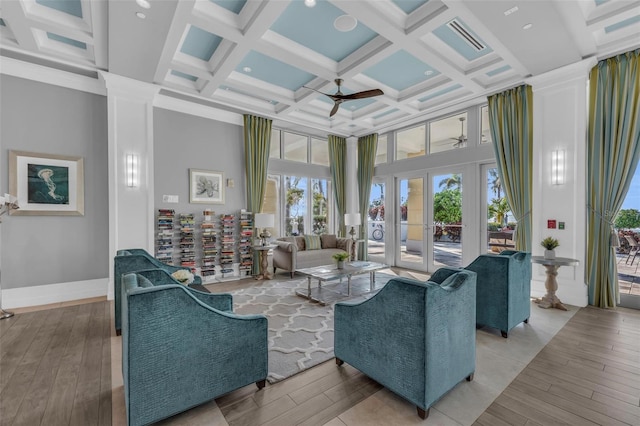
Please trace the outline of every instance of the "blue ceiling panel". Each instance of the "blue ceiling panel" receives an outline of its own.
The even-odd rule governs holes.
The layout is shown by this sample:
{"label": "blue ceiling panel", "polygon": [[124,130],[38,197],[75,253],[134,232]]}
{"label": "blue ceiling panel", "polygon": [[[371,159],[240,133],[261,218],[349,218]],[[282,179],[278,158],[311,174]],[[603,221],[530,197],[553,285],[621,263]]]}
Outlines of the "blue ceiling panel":
{"label": "blue ceiling panel", "polygon": [[175,70],[173,70],[172,69],[171,74],[194,82],[197,81],[198,78],[195,76]]}
{"label": "blue ceiling panel", "polygon": [[[238,65],[235,70],[239,72],[272,84],[295,91],[315,78],[314,75],[257,52],[251,50]],[[251,72],[244,71],[244,67],[249,67]]]}
{"label": "blue ceiling panel", "polygon": [[396,90],[400,91],[434,77],[440,74],[438,71],[416,58],[404,50],[400,50],[371,67],[363,71],[364,74]]}
{"label": "blue ceiling panel", "polygon": [[615,24],[610,25],[606,27],[605,28],[605,33],[610,33],[620,29],[636,23],[640,22],[640,15],[636,15],[636,16],[626,19]]}
{"label": "blue ceiling panel", "polygon": [[486,73],[487,76],[492,77],[499,74],[504,72],[512,68],[512,67],[508,65],[505,65],[503,66],[493,70]]}
{"label": "blue ceiling panel", "polygon": [[36,3],[59,11],[65,13],[81,18],[83,17],[82,11],[81,0],[36,0]]}
{"label": "blue ceiling panel", "polygon": [[53,33],[47,32],[47,36],[49,39],[64,43],[72,46],[78,48],[86,50],[87,45],[83,42],[72,39],[62,36]]}
{"label": "blue ceiling panel", "polygon": [[203,30],[195,26],[191,26],[184,41],[180,50],[183,53],[200,59],[204,61],[209,61],[211,57],[219,45],[223,38]]}
{"label": "blue ceiling panel", "polygon": [[394,3],[407,14],[411,13],[419,7],[428,2],[428,0],[392,0],[393,4]]}
{"label": "blue ceiling panel", "polygon": [[209,0],[212,2],[238,15],[246,4],[246,0]]}
{"label": "blue ceiling panel", "polygon": [[597,7],[598,6],[599,6],[609,1],[610,0],[594,0],[594,1]]}
{"label": "blue ceiling panel", "polygon": [[333,24],[336,18],[345,13],[325,0],[318,0],[316,6],[311,8],[305,6],[302,0],[292,2],[272,26],[271,30],[337,62],[342,60],[377,36],[377,34],[361,23],[357,24],[356,28],[348,32],[342,32],[335,29]]}
{"label": "blue ceiling panel", "polygon": [[456,84],[454,85],[449,87],[433,93],[429,95],[422,98],[418,99],[419,102],[424,102],[426,101],[437,97],[453,91],[463,86],[460,84]]}
{"label": "blue ceiling panel", "polygon": [[475,60],[493,51],[484,41],[482,41],[461,19],[457,18],[455,19],[464,29],[464,30],[485,46],[482,50],[478,51],[458,33],[454,31],[446,24],[439,27],[433,31],[434,34],[469,61]]}

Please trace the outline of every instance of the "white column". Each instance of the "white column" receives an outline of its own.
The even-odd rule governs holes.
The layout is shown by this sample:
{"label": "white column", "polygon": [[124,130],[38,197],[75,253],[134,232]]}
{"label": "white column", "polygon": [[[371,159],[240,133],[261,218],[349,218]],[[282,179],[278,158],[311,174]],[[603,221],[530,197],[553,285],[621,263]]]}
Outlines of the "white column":
{"label": "white column", "polygon": [[[560,267],[557,278],[559,286],[557,296],[565,303],[578,306],[586,306],[588,301],[584,269],[585,265],[586,229],[586,139],[588,112],[587,89],[589,70],[596,64],[596,59],[589,59],[531,78],[527,83],[533,86],[533,187],[532,232],[532,255],[543,255],[544,249],[540,244],[541,240],[548,236],[558,239],[560,244],[556,250],[556,256],[578,259],[580,263],[575,267]],[[546,292],[544,285],[546,277],[543,265],[532,264],[532,296],[543,296]],[[552,181],[552,157],[554,151],[562,151],[564,155],[564,183],[555,185]],[[548,220],[556,220],[556,229],[548,229]],[[564,229],[558,228],[560,222],[564,222]]]}
{"label": "white column", "polygon": [[[113,258],[118,250],[129,248],[141,248],[147,250],[150,254],[154,255],[154,221],[153,118],[153,101],[160,87],[101,71],[107,89],[108,107],[108,129],[109,211],[110,240],[109,245],[110,258],[108,298],[113,299],[114,295]],[[127,155],[133,155],[137,160],[137,183],[132,187],[127,185]]]}

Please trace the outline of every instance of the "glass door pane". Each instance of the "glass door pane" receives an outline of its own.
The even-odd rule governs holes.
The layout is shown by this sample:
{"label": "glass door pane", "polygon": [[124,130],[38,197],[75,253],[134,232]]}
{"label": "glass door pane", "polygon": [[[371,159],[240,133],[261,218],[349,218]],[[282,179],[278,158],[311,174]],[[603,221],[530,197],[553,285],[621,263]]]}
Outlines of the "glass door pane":
{"label": "glass door pane", "polygon": [[433,219],[432,233],[433,245],[433,265],[434,269],[444,266],[457,267],[462,267],[462,241],[463,235],[462,212],[462,173],[450,173],[448,174],[437,174],[432,177],[433,187],[433,198],[429,200],[431,215]]}
{"label": "glass door pane", "polygon": [[305,226],[304,219],[306,215],[306,200],[307,178],[291,176],[285,176],[285,231],[287,236],[303,235],[305,232]]}
{"label": "glass door pane", "polygon": [[329,194],[328,192],[329,188],[327,179],[311,179],[312,191],[312,207],[313,205],[312,218],[313,234],[318,235],[328,233],[329,215],[330,208],[328,200]]}
{"label": "glass door pane", "polygon": [[385,186],[384,182],[378,182],[374,181],[371,188],[369,204],[368,219],[366,224],[367,228],[367,250],[369,260],[381,262],[385,262]]}
{"label": "glass door pane", "polygon": [[397,225],[397,238],[400,248],[399,259],[400,263],[407,267],[421,270],[425,269],[423,256],[424,250],[424,178],[420,178],[400,179],[398,197],[399,195],[399,210],[396,215]]}
{"label": "glass door pane", "polygon": [[508,219],[511,212],[503,190],[497,168],[493,166],[486,167],[487,201],[487,232],[486,245],[488,253],[499,253],[505,250],[511,250],[515,249],[515,243],[513,239],[513,234],[514,230],[509,224]]}

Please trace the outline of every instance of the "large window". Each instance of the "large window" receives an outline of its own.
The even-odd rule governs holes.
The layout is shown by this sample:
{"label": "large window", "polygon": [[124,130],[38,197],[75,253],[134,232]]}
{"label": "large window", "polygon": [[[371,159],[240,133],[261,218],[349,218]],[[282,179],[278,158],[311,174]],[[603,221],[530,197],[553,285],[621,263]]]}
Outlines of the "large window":
{"label": "large window", "polygon": [[284,213],[284,228],[286,237],[307,234],[322,234],[331,232],[331,218],[329,213],[333,211],[330,194],[332,190],[329,180],[294,176],[284,176]]}
{"label": "large window", "polygon": [[280,224],[278,219],[280,216],[280,176],[268,174],[267,177],[262,213],[272,213],[276,219],[274,222],[274,227],[269,230],[273,236],[282,236]]}
{"label": "large window", "polygon": [[387,162],[387,146],[388,138],[387,134],[383,135],[378,135],[378,143],[376,153],[375,161],[375,165]]}
{"label": "large window", "polygon": [[425,154],[425,146],[426,142],[425,133],[426,128],[425,124],[420,126],[411,128],[396,132],[396,146],[395,159],[400,160],[420,156]]}
{"label": "large window", "polygon": [[291,133],[287,132],[283,132],[283,159],[293,161],[308,163],[307,155],[308,141],[308,136]]}
{"label": "large window", "polygon": [[466,147],[468,135],[467,128],[467,113],[466,112],[438,120],[430,121],[429,126],[430,153],[442,152]]}
{"label": "large window", "polygon": [[311,138],[311,163],[325,166],[329,166],[328,140],[325,139]]}
{"label": "large window", "polygon": [[320,234],[328,233],[330,205],[329,200],[329,181],[325,179],[311,179],[311,185],[313,201],[312,204],[312,220],[313,234],[319,235]]}
{"label": "large window", "polygon": [[303,235],[305,232],[305,216],[307,205],[306,195],[307,187],[307,178],[303,177],[285,176],[284,180],[285,182],[285,229],[286,235]]}
{"label": "large window", "polygon": [[488,106],[483,106],[481,109],[481,144],[493,142],[492,141],[490,130],[488,112]]}

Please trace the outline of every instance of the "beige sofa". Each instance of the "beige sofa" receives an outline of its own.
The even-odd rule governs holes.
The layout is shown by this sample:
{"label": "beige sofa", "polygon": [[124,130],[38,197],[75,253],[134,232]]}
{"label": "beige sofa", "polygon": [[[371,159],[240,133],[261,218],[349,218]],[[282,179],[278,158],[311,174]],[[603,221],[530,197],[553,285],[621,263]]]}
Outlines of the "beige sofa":
{"label": "beige sofa", "polygon": [[340,238],[333,234],[325,234],[320,236],[321,249],[307,249],[304,236],[286,237],[281,237],[271,243],[278,245],[273,252],[273,262],[274,274],[278,268],[291,272],[292,278],[296,270],[311,267],[325,265],[334,264],[335,260],[331,257],[338,252],[344,252],[351,253],[351,247],[354,241],[350,238]]}

